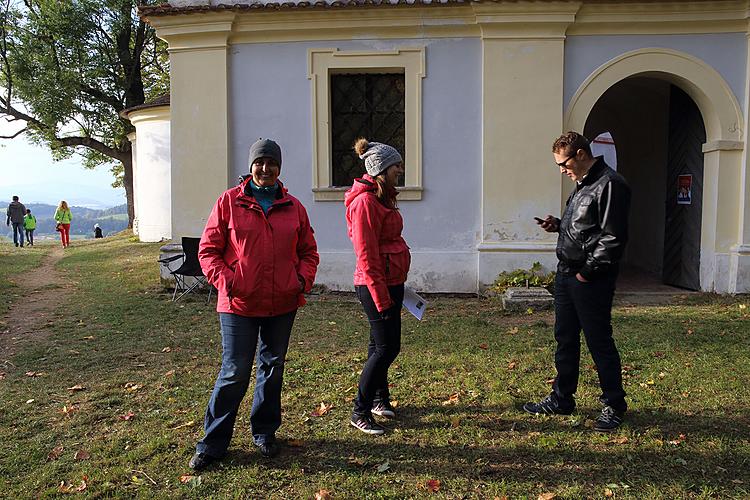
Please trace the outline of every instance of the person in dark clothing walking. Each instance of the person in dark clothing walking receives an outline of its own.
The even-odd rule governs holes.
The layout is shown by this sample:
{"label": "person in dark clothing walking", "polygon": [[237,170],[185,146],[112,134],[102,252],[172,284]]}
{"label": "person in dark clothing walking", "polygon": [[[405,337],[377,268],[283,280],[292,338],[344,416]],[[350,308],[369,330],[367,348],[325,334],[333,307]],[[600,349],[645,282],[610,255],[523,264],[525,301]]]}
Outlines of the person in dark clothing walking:
{"label": "person in dark clothing walking", "polygon": [[20,242],[20,247],[24,247],[24,217],[26,213],[26,208],[19,200],[19,196],[13,196],[12,201],[9,205],[6,212],[6,225],[10,226],[12,223],[13,233],[13,238],[15,246],[18,247]]}
{"label": "person in dark clothing walking", "polygon": [[561,172],[577,184],[568,199],[561,220],[549,214],[545,219],[537,218],[537,222],[546,232],[559,232],[556,254],[559,260],[555,283],[555,337],[557,344],[555,355],[556,376],[551,394],[540,401],[526,403],[522,410],[534,414],[571,414],[575,406],[574,395],[577,389],[580,359],[580,332],[583,328],[585,340],[597,368],[604,407],[594,426],[595,431],[606,432],[614,430],[622,423],[627,407],[622,381],[620,356],[612,336],[611,310],[620,261],[628,238],[628,215],[630,203],[630,190],[624,178],[609,167],[601,157],[593,157],[588,140],[577,132],[567,132],[554,142],[552,150],[555,161]]}

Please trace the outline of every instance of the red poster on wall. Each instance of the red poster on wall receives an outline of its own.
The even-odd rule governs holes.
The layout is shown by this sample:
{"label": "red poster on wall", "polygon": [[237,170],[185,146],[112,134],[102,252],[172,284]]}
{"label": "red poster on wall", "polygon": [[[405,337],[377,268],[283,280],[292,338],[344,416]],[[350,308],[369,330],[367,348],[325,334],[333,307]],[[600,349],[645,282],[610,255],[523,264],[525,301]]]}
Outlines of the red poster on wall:
{"label": "red poster on wall", "polygon": [[688,174],[678,175],[678,189],[677,204],[684,205],[691,205],[692,175]]}

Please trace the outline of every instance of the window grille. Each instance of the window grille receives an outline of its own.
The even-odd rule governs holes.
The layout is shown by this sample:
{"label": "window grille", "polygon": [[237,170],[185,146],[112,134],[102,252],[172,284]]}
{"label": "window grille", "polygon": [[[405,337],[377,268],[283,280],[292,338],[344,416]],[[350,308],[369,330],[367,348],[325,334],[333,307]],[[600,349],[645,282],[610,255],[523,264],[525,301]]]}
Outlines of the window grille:
{"label": "window grille", "polygon": [[[405,83],[404,74],[364,73],[366,74],[334,74],[330,76],[331,108],[332,187],[350,186],[355,178],[360,177],[365,172],[364,163],[353,150],[353,145],[357,138],[364,137],[371,141],[385,143],[395,147],[404,157],[405,133]],[[403,175],[397,185],[404,186]]]}

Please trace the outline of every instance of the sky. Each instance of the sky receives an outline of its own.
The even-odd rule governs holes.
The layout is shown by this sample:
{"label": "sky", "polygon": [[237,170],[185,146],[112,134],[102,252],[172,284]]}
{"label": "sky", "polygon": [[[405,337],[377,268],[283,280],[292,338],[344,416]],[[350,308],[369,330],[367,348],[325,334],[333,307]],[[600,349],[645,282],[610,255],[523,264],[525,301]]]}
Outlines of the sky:
{"label": "sky", "polygon": [[[58,162],[54,162],[47,148],[32,145],[21,135],[12,140],[0,139],[0,206],[10,201],[13,195],[18,195],[22,203],[44,203],[56,205],[64,199],[71,205],[102,209],[126,203],[124,188],[111,188],[114,177],[105,165],[92,170],[83,168],[81,158],[75,154],[71,159]],[[0,118],[0,136],[12,135],[19,127],[14,124],[9,124]]]}

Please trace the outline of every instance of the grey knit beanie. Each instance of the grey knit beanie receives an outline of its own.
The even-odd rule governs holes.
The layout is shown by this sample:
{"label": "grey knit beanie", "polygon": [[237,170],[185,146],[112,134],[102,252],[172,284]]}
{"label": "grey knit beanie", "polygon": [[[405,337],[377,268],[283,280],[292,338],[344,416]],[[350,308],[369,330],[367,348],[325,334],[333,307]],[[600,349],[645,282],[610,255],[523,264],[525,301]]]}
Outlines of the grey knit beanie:
{"label": "grey knit beanie", "polygon": [[255,160],[262,157],[269,157],[275,160],[278,164],[280,169],[282,162],[281,148],[275,141],[268,139],[260,139],[252,144],[249,151],[249,167],[251,167]]}
{"label": "grey knit beanie", "polygon": [[399,152],[394,147],[384,144],[376,142],[369,142],[365,151],[358,156],[365,161],[365,167],[368,174],[374,177],[382,173],[389,167],[397,163],[403,163],[403,159]]}

